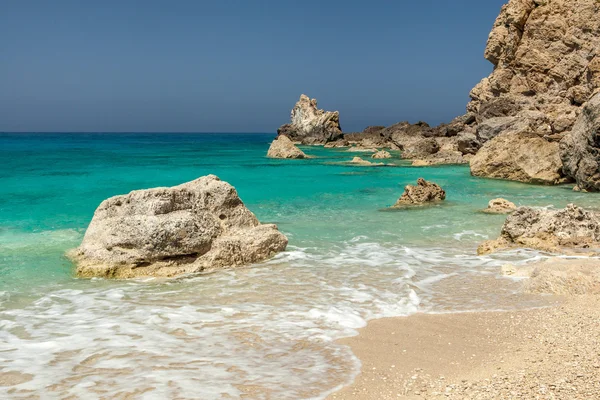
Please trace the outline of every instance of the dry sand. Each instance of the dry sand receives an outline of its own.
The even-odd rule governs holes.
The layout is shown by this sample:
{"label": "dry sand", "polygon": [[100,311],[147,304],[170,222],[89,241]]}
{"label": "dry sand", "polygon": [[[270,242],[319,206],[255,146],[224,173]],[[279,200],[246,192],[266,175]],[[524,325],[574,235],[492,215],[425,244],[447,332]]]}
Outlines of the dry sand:
{"label": "dry sand", "polygon": [[[521,311],[444,314],[433,315],[417,314],[409,317],[374,320],[355,337],[343,339],[341,343],[349,345],[362,362],[362,371],[353,384],[329,396],[329,399],[529,399],[600,399],[600,297],[597,293],[567,296],[547,308]],[[600,268],[598,260],[586,262],[576,260],[571,262],[587,268],[592,264]],[[564,280],[568,284],[576,284],[576,280]],[[565,271],[563,261],[560,270]]]}

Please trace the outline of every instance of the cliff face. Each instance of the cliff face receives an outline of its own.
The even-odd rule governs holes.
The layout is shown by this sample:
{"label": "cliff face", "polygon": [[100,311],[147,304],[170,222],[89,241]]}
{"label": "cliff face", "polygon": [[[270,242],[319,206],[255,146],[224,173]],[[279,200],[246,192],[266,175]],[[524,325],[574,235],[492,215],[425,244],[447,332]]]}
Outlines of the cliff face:
{"label": "cliff face", "polygon": [[[537,178],[526,173],[512,174],[511,169],[516,163],[515,159],[528,159],[531,164],[548,165],[553,169],[559,156],[557,143],[570,132],[581,111],[582,107],[600,86],[600,3],[596,0],[510,0],[502,9],[490,34],[484,57],[494,64],[494,70],[490,76],[482,80],[470,93],[471,100],[466,109],[475,116],[477,124],[477,137],[480,143],[498,150],[493,152],[479,152],[473,160],[473,173],[480,176],[515,179],[526,182],[536,182]],[[543,139],[536,148],[544,151],[535,151],[522,146],[511,146],[517,142],[523,142],[523,137]],[[559,182],[563,179],[554,171],[548,171],[548,176],[555,174],[554,182]],[[496,153],[510,156],[495,157]],[[494,169],[485,167],[494,164]]]}
{"label": "cliff face", "polygon": [[502,9],[490,34],[484,57],[495,65],[494,72],[488,77],[483,79],[470,93],[472,99],[468,106],[468,111],[475,113],[478,124],[491,118],[517,117],[527,120],[531,131],[542,136],[560,135],[571,129],[583,105],[600,86],[600,8],[598,0],[510,0]]}
{"label": "cliff face", "polygon": [[339,111],[331,112],[318,109],[316,99],[311,99],[307,96],[303,94],[295,105],[291,112],[291,123],[281,126],[278,130],[278,135],[284,135],[295,141],[305,144],[323,144],[343,138],[339,120]]}

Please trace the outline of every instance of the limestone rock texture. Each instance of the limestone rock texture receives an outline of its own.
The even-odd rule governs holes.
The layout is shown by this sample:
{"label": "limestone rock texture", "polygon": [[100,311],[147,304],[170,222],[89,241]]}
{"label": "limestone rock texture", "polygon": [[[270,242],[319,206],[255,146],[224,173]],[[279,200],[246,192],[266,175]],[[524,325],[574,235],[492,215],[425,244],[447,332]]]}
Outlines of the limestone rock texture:
{"label": "limestone rock texture", "polygon": [[502,198],[497,198],[489,201],[487,209],[482,210],[483,212],[493,214],[508,214],[513,212],[518,208],[514,203]]}
{"label": "limestone rock texture", "polygon": [[433,154],[421,159],[416,159],[412,162],[412,166],[429,166],[440,165],[463,164],[468,164],[472,156],[468,154],[464,155],[458,151],[440,151],[434,154]]}
{"label": "limestone rock texture", "polygon": [[432,182],[429,182],[422,178],[418,178],[416,186],[411,185],[407,185],[403,194],[394,205],[393,208],[401,208],[406,206],[421,205],[433,202],[437,202],[445,200],[446,196],[446,192],[438,185]]}
{"label": "limestone rock texture", "polygon": [[120,195],[104,200],[96,210],[80,246],[67,254],[77,265],[76,273],[80,277],[126,278],[143,277],[170,277],[220,268],[240,266],[262,261],[285,249],[289,240],[273,224],[261,224],[253,213],[245,207],[234,187],[212,174],[178,186],[134,191],[126,195]]}
{"label": "limestone rock texture", "polygon": [[559,183],[562,178],[562,164],[559,152],[559,144],[555,142],[550,142],[534,134],[522,134],[504,133],[483,144],[484,145],[470,161],[471,174],[475,176],[511,180],[520,182],[551,185]]}
{"label": "limestone rock texture", "polygon": [[287,159],[301,159],[310,158],[306,154],[295,145],[287,136],[283,135],[279,135],[271,144],[266,157],[272,158]]}
{"label": "limestone rock texture", "polygon": [[563,164],[563,169],[565,174],[575,179],[580,190],[591,191],[600,191],[600,94],[597,94],[586,104],[576,123],[571,132],[564,137],[560,143],[560,154]]}
{"label": "limestone rock texture", "polygon": [[488,254],[500,250],[521,247],[559,253],[569,253],[576,249],[591,249],[600,248],[600,217],[596,214],[571,204],[564,209],[556,210],[521,207],[508,216],[502,228],[499,239],[483,242],[478,249],[478,254]]}
{"label": "limestone rock texture", "polygon": [[316,99],[311,99],[303,93],[300,98],[291,111],[291,123],[283,125],[278,129],[278,135],[283,135],[287,136],[293,141],[311,145],[318,144],[323,144],[343,139],[343,135],[340,124],[339,111],[331,112],[318,109]]}
{"label": "limestone rock texture", "polygon": [[[549,143],[558,142],[570,132],[584,105],[600,86],[600,3],[595,0],[510,0],[502,9],[489,36],[484,56],[494,65],[494,70],[490,76],[483,79],[470,93],[471,100],[466,110],[475,116],[477,140],[483,144],[501,135],[511,136],[493,146],[499,150],[502,145],[511,150],[510,142],[524,136],[528,138],[533,135]],[[505,178],[537,183],[541,182],[535,177],[525,178],[527,172],[522,169],[509,173],[505,150],[497,156],[484,150],[485,156],[471,163],[476,175]],[[555,175],[556,152],[553,147],[544,146],[540,143],[528,152],[531,157],[547,166],[542,183],[550,183],[548,178]],[[518,144],[514,147],[525,157],[524,148]],[[482,163],[490,164],[490,168],[482,168]],[[540,153],[536,153],[540,149],[546,149]],[[504,166],[499,169],[496,164]]]}

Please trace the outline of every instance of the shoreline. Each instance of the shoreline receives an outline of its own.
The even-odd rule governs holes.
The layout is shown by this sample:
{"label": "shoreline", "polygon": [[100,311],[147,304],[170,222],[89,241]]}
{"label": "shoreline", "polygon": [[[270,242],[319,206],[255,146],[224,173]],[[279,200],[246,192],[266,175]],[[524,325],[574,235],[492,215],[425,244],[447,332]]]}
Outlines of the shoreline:
{"label": "shoreline", "polygon": [[340,344],[349,346],[362,365],[360,372],[351,384],[327,396],[327,400],[354,399],[465,399],[529,398],[552,399],[558,398],[587,399],[600,395],[600,297],[589,294],[575,296],[551,297],[547,307],[510,311],[482,311],[436,314],[417,313],[406,317],[396,317],[373,320],[359,330],[358,336],[337,340]]}

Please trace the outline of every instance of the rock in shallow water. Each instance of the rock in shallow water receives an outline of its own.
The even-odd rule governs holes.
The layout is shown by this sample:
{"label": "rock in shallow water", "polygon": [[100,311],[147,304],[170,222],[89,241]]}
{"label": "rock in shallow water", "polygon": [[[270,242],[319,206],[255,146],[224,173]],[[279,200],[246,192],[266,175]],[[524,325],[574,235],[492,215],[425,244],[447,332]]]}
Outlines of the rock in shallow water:
{"label": "rock in shallow water", "polygon": [[521,207],[508,217],[502,228],[500,237],[495,240],[486,241],[479,246],[477,254],[487,254],[509,248],[529,248],[554,252],[568,252],[572,249],[581,248],[600,248],[600,217],[596,214],[571,204],[564,209],[558,210],[537,209],[528,207]]}
{"label": "rock in shallow water", "polygon": [[234,187],[212,174],[175,187],[138,190],[125,195],[116,196],[103,201],[97,209],[80,246],[67,254],[77,265],[77,276],[85,277],[128,278],[150,276],[169,277],[211,269],[244,265],[262,261],[285,249],[289,240],[273,224],[261,224],[252,212],[245,207]]}
{"label": "rock in shallow water", "polygon": [[517,209],[515,204],[505,199],[497,198],[498,199],[493,199],[489,201],[488,206],[483,212],[493,214],[506,214],[511,213]]}
{"label": "rock in shallow water", "polygon": [[446,197],[445,191],[438,185],[432,182],[429,182],[422,178],[419,178],[416,186],[411,185],[407,185],[403,194],[394,205],[393,208],[400,208],[412,205],[421,205],[432,202],[443,201]]}
{"label": "rock in shallow water", "polygon": [[286,136],[280,135],[273,141],[267,153],[267,157],[271,158],[288,159],[301,159],[310,158],[301,150]]}

